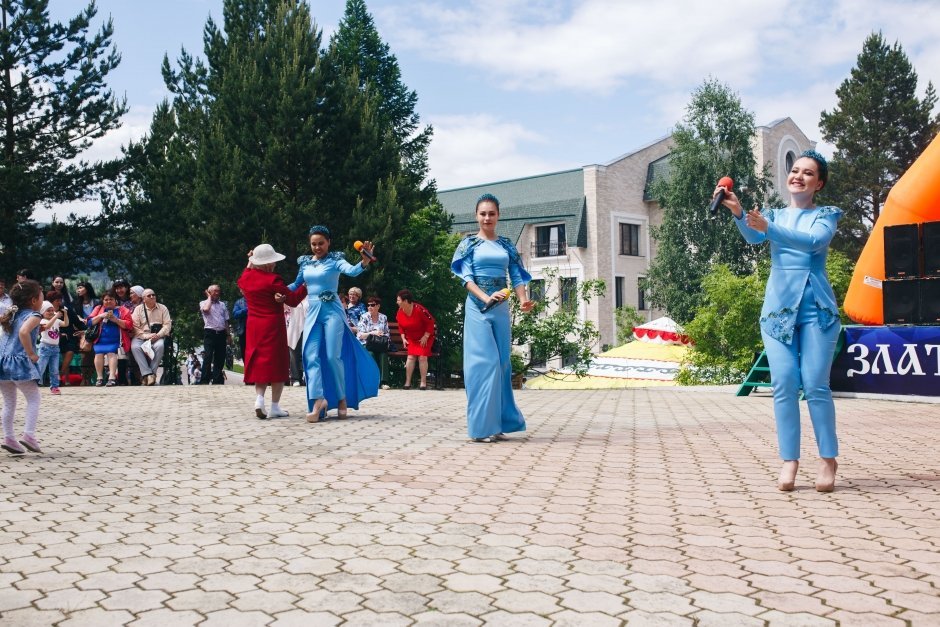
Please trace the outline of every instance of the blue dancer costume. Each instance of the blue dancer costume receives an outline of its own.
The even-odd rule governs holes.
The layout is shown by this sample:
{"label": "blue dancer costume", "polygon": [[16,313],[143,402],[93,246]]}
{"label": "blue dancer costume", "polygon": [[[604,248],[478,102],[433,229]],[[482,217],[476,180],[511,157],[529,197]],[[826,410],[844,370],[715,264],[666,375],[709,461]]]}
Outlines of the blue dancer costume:
{"label": "blue dancer costume", "polygon": [[[511,383],[510,347],[511,343],[510,308],[508,303],[494,306],[485,313],[481,311],[485,304],[472,294],[468,294],[465,304],[465,319],[463,345],[464,375],[468,403],[467,414],[469,437],[484,438],[497,434],[524,431],[526,427],[524,418],[515,403]],[[452,271],[465,284],[472,281],[488,295],[507,286],[507,272],[513,287],[526,284],[532,279],[524,268],[518,252],[509,239],[502,237],[492,241],[475,236],[467,236],[456,249],[451,266]],[[494,363],[494,356],[498,356],[498,363]]]}
{"label": "blue dancer costume", "polygon": [[769,240],[771,248],[771,272],[767,284],[760,322],[762,336],[770,365],[779,450],[782,460],[798,460],[800,456],[800,417],[798,397],[801,384],[807,401],[820,458],[835,458],[838,454],[834,405],[829,384],[829,377],[833,355],[841,328],[836,300],[825,270],[828,246],[836,231],[836,224],[842,212],[839,208],[826,206],[813,209],[787,208],[766,209],[761,212],[769,223],[765,234],[746,225],[744,212],[735,222],[744,239],[753,245]]}
{"label": "blue dancer costume", "polygon": [[299,270],[296,280],[289,287],[292,291],[305,282],[308,293],[308,309],[303,336],[303,354],[308,402],[308,411],[312,411],[316,399],[326,397],[329,409],[336,408],[341,400],[345,399],[349,407],[357,410],[362,399],[378,396],[379,372],[374,360],[360,343],[347,324],[347,317],[337,293],[340,274],[357,276],[366,270],[360,263],[351,266],[340,252],[330,252],[320,260],[310,254],[298,258]]}

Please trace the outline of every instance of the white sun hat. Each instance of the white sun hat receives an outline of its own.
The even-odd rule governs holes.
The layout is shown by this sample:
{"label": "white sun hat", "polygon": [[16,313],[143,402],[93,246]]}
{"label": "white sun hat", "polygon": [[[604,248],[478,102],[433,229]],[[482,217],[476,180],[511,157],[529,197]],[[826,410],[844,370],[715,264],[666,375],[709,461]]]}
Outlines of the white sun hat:
{"label": "white sun hat", "polygon": [[258,266],[277,262],[286,259],[284,255],[276,252],[271,244],[260,244],[253,249],[253,253],[250,259],[252,265]]}

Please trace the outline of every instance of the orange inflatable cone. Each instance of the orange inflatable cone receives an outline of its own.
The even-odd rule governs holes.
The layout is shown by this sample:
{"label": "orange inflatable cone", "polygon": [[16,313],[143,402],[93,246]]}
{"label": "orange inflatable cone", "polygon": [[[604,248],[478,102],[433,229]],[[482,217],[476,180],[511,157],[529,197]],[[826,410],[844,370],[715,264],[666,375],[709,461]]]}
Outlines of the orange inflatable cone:
{"label": "orange inflatable cone", "polygon": [[884,324],[882,282],[885,278],[884,239],[884,227],[889,226],[937,221],[940,220],[940,135],[938,135],[898,181],[889,193],[881,213],[859,258],[843,304],[844,309],[849,318],[858,323],[868,325],[880,325]]}

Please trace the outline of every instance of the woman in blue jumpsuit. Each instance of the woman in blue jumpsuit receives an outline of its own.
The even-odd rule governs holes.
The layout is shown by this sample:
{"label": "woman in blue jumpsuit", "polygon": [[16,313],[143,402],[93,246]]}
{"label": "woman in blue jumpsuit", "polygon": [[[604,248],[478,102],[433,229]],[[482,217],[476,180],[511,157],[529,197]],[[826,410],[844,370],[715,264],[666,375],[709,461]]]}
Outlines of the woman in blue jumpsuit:
{"label": "woman in blue jumpsuit", "polygon": [[[473,442],[493,442],[505,438],[503,434],[525,431],[525,420],[515,403],[511,385],[510,346],[511,342],[510,307],[501,303],[507,299],[507,275],[525,313],[535,304],[527,298],[526,285],[532,278],[523,267],[518,252],[509,239],[495,235],[499,214],[499,203],[494,195],[485,194],[477,200],[476,216],[480,229],[477,235],[464,238],[455,252],[451,267],[453,273],[461,279],[469,293],[466,300],[463,353],[465,386],[468,399],[467,415],[469,436]],[[493,305],[485,312],[481,310],[488,304]]]}
{"label": "woman in blue jumpsuit", "polygon": [[[365,271],[370,260],[363,252],[361,261],[354,266],[347,262],[341,253],[329,251],[331,240],[330,230],[319,224],[310,229],[309,236],[312,254],[298,258],[299,270],[296,280],[288,287],[292,291],[306,283],[309,305],[303,335],[303,358],[305,371],[309,412],[306,417],[308,422],[317,422],[328,409],[336,408],[338,418],[346,418],[348,406],[358,410],[360,400],[377,396],[379,383],[379,371],[374,361],[362,346],[347,324],[346,314],[337,292],[340,273],[355,277]],[[365,242],[362,249],[372,251],[372,243]]]}
{"label": "woman in blue jumpsuit", "polygon": [[753,244],[770,241],[771,265],[760,322],[762,336],[770,367],[779,450],[783,461],[778,486],[781,491],[793,491],[800,457],[800,415],[798,399],[801,386],[806,399],[821,461],[815,487],[820,493],[834,490],[838,450],[835,420],[835,409],[829,385],[829,377],[833,355],[841,328],[838,306],[825,269],[829,243],[835,234],[837,222],[842,212],[836,207],[817,207],[814,200],[815,193],[824,187],[828,177],[828,166],[824,158],[814,151],[805,151],[794,164],[787,178],[787,186],[791,199],[789,207],[744,213],[737,198],[731,190],[726,190],[725,204],[734,214],[736,224],[746,241]]}

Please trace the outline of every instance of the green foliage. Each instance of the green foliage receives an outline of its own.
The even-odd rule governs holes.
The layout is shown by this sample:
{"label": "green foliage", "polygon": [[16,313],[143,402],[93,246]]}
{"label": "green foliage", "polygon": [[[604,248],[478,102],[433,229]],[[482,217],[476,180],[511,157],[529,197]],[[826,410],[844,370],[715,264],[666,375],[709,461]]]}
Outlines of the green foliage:
{"label": "green foliage", "polygon": [[940,117],[931,117],[937,98],[933,84],[929,82],[922,100],[917,95],[918,76],[899,43],[889,47],[880,33],[872,33],[866,39],[850,75],[837,89],[838,103],[832,111],[821,113],[820,125],[824,140],[835,145],[836,150],[830,165],[830,182],[819,195],[817,203],[839,206],[845,211],[833,247],[844,252],[852,259],[857,258],[891,188],[936,135],[940,127]]}
{"label": "green foliage", "polygon": [[581,302],[588,303],[596,296],[603,296],[607,289],[603,280],[593,279],[579,283],[571,296],[569,302],[562,306],[560,290],[551,288],[559,279],[557,269],[547,268],[543,271],[546,297],[535,302],[533,309],[526,313],[521,312],[517,300],[512,300],[512,327],[514,344],[529,346],[529,359],[523,371],[534,369],[532,364],[560,357],[567,359],[567,365],[577,376],[584,376],[593,357],[592,349],[600,339],[600,334],[593,322],[589,320],[581,320],[578,315]]}
{"label": "green foliage", "polygon": [[[836,303],[842,303],[848,290],[855,268],[855,263],[843,252],[836,250],[830,249],[827,259],[826,270],[829,280],[836,298]],[[840,319],[843,324],[851,324],[852,322],[840,305]]]}
{"label": "green foliage", "polygon": [[114,178],[120,170],[120,160],[89,163],[79,158],[94,140],[120,125],[120,119],[127,109],[124,101],[117,101],[105,83],[108,74],[119,65],[120,57],[111,44],[113,29],[109,19],[98,33],[89,34],[90,24],[97,11],[93,2],[66,24],[49,21],[48,0],[0,0],[0,199],[0,276],[8,277],[28,259],[30,264],[51,272],[74,268],[75,256],[85,251],[79,247],[64,255],[58,255],[90,222],[76,220],[68,229],[59,224],[40,229],[32,220],[32,213],[39,206],[94,197],[104,183]]}
{"label": "green foliage", "polygon": [[[109,200],[106,219],[113,246],[130,272],[154,288],[174,314],[198,328],[196,304],[208,284],[219,283],[229,303],[237,297],[234,284],[245,265],[247,251],[263,240],[289,257],[278,268],[290,282],[296,274],[296,256],[309,253],[307,230],[312,224],[325,223],[333,233],[331,250],[345,252],[352,263],[360,258],[351,245],[357,239],[374,241],[379,262],[358,278],[342,280],[341,290],[356,285],[383,298],[386,313],[394,318],[394,293],[408,286],[437,316],[453,309],[453,297],[439,288],[444,258],[448,262],[456,244],[446,240],[450,220],[434,202],[434,186],[415,165],[426,158],[423,148],[400,138],[396,131],[418,123],[413,99],[399,99],[394,117],[386,108],[387,93],[362,76],[369,68],[382,67],[382,89],[407,91],[389,77],[399,76],[396,61],[383,43],[343,49],[337,43],[324,49],[307,3],[301,0],[224,0],[222,26],[208,20],[204,36],[204,61],[182,50],[175,65],[165,58],[162,73],[173,98],[156,109],[148,136],[126,149],[131,168]],[[349,40],[348,30],[365,36],[374,31],[369,14],[348,13],[334,40]],[[445,313],[440,323],[447,328],[453,326]]]}
{"label": "green foliage", "polygon": [[511,370],[513,375],[524,375],[527,370],[527,362],[524,356],[520,352],[513,350],[510,354]]}
{"label": "green foliage", "polygon": [[616,345],[620,346],[634,340],[633,335],[633,331],[635,327],[645,322],[645,317],[641,315],[635,307],[631,306],[624,306],[615,309],[615,319],[617,336]]}
{"label": "green foliage", "polygon": [[736,192],[745,207],[766,206],[773,201],[768,166],[756,162],[752,146],[755,129],[754,115],[742,107],[739,97],[726,86],[711,78],[694,92],[684,121],[673,132],[674,147],[669,158],[670,175],[653,186],[652,193],[663,209],[663,221],[660,227],[651,230],[660,245],[647,278],[649,300],[682,325],[691,320],[702,301],[702,279],[716,264],[724,264],[736,275],[748,273],[762,253],[741,239],[726,209],[722,209],[718,219],[709,216],[707,206],[718,179],[726,174],[734,179]]}
{"label": "green foliage", "polygon": [[[727,266],[719,265],[703,279],[704,301],[697,311],[694,319],[683,328],[695,343],[677,378],[679,385],[722,384],[740,383],[746,375],[755,357],[763,348],[759,325],[760,314],[770,268],[769,261],[765,259],[759,263],[755,272],[745,276],[736,276]],[[826,268],[837,302],[842,302],[852,277],[854,263],[839,251],[829,251]],[[844,312],[840,311],[842,322],[849,322]]]}
{"label": "green foliage", "polygon": [[718,265],[702,281],[704,303],[699,308],[694,319],[683,327],[694,343],[688,363],[683,365],[676,381],[682,385],[711,384],[724,384],[738,382],[743,378],[754,359],[754,353],[761,351],[762,343],[758,324],[767,276],[767,264],[762,262],[760,271],[743,277],[737,276],[726,265]]}

